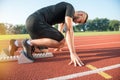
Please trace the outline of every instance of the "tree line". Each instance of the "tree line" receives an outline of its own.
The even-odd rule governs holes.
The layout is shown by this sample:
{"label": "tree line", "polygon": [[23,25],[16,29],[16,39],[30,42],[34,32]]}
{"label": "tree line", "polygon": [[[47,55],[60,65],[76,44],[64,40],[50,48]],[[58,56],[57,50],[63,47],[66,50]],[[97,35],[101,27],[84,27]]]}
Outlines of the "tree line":
{"label": "tree line", "polygon": [[3,35],[8,34],[27,34],[27,32],[25,28],[25,25],[22,24],[18,25],[14,25],[6,23],[0,23],[0,35],[1,35],[5,34]]}
{"label": "tree line", "polygon": [[75,32],[80,31],[120,31],[120,21],[118,20],[110,20],[106,18],[97,18],[95,19],[86,21],[88,22],[84,24],[76,25],[74,26],[74,30]]}
{"label": "tree line", "polygon": [[[87,23],[83,24],[78,24],[73,26],[73,28],[74,32],[78,32],[83,31],[83,32],[88,31],[120,31],[120,21],[118,20],[110,20],[106,18],[96,18],[92,20],[88,20]],[[25,25],[21,24],[22,25],[15,25],[4,23],[0,23],[0,35],[3,34],[27,34],[27,32],[25,28]],[[55,28],[59,28],[58,27],[57,23],[56,25],[54,25]],[[64,30],[66,29],[65,27]]]}

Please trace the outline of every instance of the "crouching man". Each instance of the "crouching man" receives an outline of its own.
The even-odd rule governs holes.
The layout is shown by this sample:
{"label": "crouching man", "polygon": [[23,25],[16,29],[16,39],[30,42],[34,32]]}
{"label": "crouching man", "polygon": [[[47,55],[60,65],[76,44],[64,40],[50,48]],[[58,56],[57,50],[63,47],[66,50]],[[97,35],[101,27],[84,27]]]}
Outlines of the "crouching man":
{"label": "crouching man", "polygon": [[[32,55],[32,46],[43,46],[51,48],[57,48],[59,49],[64,46],[65,40],[69,49],[71,61],[69,64],[74,64],[74,66],[80,66],[84,65],[76,53],[74,43],[74,33],[72,25],[73,21],[75,23],[85,23],[88,17],[88,14],[86,12],[82,11],[75,11],[73,6],[69,3],[65,2],[61,2],[59,3],[54,5],[48,6],[38,10],[30,15],[27,19],[26,22],[26,28],[31,38],[31,40],[29,39],[24,40],[23,43],[24,51],[24,55],[30,59],[34,61],[34,59]],[[65,25],[67,29],[65,34],[65,38],[61,32],[64,26]],[[59,24],[59,30],[55,29],[55,28],[51,26],[55,24]]]}

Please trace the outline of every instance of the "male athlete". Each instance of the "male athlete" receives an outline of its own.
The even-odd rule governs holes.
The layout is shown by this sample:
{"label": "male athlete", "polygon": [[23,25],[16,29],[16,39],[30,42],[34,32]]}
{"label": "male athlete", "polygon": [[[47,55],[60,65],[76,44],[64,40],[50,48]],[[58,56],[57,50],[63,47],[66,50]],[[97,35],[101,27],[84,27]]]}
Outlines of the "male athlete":
{"label": "male athlete", "polygon": [[[26,21],[26,28],[31,38],[31,40],[29,39],[27,39],[23,41],[24,55],[28,58],[34,61],[34,59],[32,55],[32,47],[35,46],[43,46],[51,48],[57,48],[59,49],[63,47],[66,39],[66,42],[69,49],[70,53],[71,62],[68,64],[74,64],[74,66],[80,66],[84,65],[76,53],[74,43],[74,33],[72,25],[73,21],[75,23],[85,23],[88,17],[88,14],[82,11],[75,11],[73,6],[69,3],[65,2],[61,2],[55,5],[48,6],[41,9],[40,9],[29,16]],[[66,26],[67,29],[65,35],[65,39],[61,32],[64,26]],[[59,24],[59,31],[53,27],[51,26],[55,24]]]}

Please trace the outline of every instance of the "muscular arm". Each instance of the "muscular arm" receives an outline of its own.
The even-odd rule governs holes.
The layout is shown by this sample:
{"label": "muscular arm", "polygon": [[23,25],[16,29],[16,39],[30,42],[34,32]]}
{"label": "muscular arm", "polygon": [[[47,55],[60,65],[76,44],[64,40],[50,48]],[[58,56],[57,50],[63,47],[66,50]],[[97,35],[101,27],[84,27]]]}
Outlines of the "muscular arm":
{"label": "muscular arm", "polygon": [[76,53],[74,43],[74,33],[72,25],[72,18],[67,16],[65,18],[65,23],[67,28],[66,35],[66,41],[70,52],[71,62],[69,64],[75,63],[74,64],[74,66],[78,66],[77,65],[81,66],[84,64],[82,62]]}
{"label": "muscular arm", "polygon": [[66,39],[70,52],[70,54],[75,53],[74,42],[74,32],[72,26],[72,18],[70,17],[65,17],[65,19],[66,23],[65,21],[67,28],[66,35]]}

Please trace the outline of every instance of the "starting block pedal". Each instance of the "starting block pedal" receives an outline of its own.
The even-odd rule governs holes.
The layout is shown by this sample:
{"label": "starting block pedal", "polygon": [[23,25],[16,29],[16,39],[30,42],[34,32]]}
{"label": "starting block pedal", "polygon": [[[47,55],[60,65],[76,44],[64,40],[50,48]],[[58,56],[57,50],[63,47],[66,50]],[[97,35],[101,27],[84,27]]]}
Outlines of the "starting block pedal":
{"label": "starting block pedal", "polygon": [[[18,63],[21,64],[23,62],[19,60],[21,56],[22,57],[24,61],[27,59],[24,59],[24,57],[26,58],[22,53],[20,56],[4,56],[4,57],[0,57],[0,62],[16,61],[19,60]],[[48,57],[53,57],[53,54],[51,52],[47,52],[47,53],[38,53],[36,54],[35,53],[33,55],[34,58],[37,59],[37,58],[48,58]],[[31,63],[31,61],[30,62],[28,61],[28,63]],[[25,63],[27,63],[27,61]],[[32,62],[33,62],[33,61]],[[24,62],[23,63],[24,63]]]}
{"label": "starting block pedal", "polygon": [[18,62],[19,64],[28,63],[33,63],[35,61],[28,58],[24,55],[24,52],[21,52],[20,57],[19,55]]}

